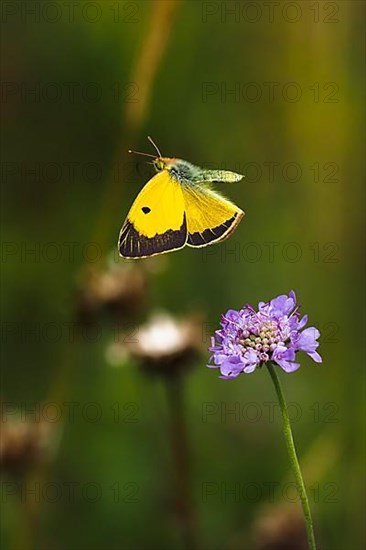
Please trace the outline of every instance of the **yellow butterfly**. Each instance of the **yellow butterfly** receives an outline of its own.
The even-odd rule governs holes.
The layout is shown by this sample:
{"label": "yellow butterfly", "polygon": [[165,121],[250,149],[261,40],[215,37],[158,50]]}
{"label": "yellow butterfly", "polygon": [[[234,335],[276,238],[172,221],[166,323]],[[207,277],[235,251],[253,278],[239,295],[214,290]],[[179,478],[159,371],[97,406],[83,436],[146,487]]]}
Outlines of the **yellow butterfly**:
{"label": "yellow butterfly", "polygon": [[236,182],[242,179],[242,175],[227,170],[207,170],[197,167],[186,161],[179,159],[162,157],[161,153],[150,137],[147,137],[157,150],[158,156],[135,152],[153,158],[153,164],[158,173],[145,185],[135,200],[120,231],[118,245],[120,255],[126,258],[143,258],[180,249],[187,245],[193,247],[203,247],[213,243],[222,241],[229,237],[243,218],[244,212],[234,204],[211,189],[210,182]]}

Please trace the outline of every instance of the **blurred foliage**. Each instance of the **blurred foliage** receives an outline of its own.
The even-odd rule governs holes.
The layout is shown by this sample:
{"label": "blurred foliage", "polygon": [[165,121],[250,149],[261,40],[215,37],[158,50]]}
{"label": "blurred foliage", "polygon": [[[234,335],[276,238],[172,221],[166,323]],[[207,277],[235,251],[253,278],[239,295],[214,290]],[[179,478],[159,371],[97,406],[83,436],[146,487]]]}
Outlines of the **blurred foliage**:
{"label": "blurred foliage", "polygon": [[[99,10],[79,1],[71,19],[62,0],[57,11],[41,12],[39,18],[26,11],[50,2],[4,2],[2,44],[2,166],[3,170],[2,235],[3,400],[23,408],[54,401],[63,410],[63,431],[54,460],[24,483],[57,484],[62,496],[53,502],[43,497],[30,509],[3,485],[3,549],[182,548],[182,542],[171,509],[171,457],[167,435],[169,415],[162,382],[144,377],[133,365],[112,369],[104,358],[107,345],[116,335],[115,325],[103,322],[96,338],[75,324],[75,296],[81,268],[115,248],[119,229],[133,198],[152,173],[142,159],[127,157],[127,148],[151,151],[145,136],[150,133],[166,156],[179,156],[198,165],[245,171],[246,181],[223,189],[247,214],[230,240],[205,250],[188,249],[163,258],[164,268],[150,275],[149,307],[181,315],[199,311],[208,319],[202,336],[213,332],[223,311],[295,289],[311,320],[323,333],[320,350],[325,361],[319,367],[303,356],[301,369],[294,375],[282,376],[288,400],[301,406],[301,417],[293,425],[300,459],[306,461],[316,527],[322,548],[360,550],[363,546],[362,478],[365,472],[362,450],[364,372],[359,367],[364,354],[359,334],[364,335],[362,242],[364,231],[361,206],[364,180],[364,10],[361,1],[315,2],[297,1],[301,14],[276,8],[272,23],[263,2],[201,2],[183,1],[92,2]],[[265,404],[276,400],[269,378],[264,371],[226,383],[205,367],[205,358],[185,380],[185,411],[191,457],[193,502],[201,548],[251,548],[250,534],[263,504],[269,504],[265,483],[278,483],[274,504],[283,502],[281,485],[289,474],[278,414],[272,423]],[[253,482],[262,491],[257,499],[222,495],[222,485],[246,487]],[[103,415],[93,423],[83,407],[96,402]],[[102,495],[94,501],[81,493],[88,484],[95,484]],[[239,405],[242,419],[220,412]],[[66,402],[78,403],[72,422],[67,414]],[[250,402],[259,413],[255,422],[245,413]],[[203,421],[207,403],[213,403],[216,412]],[[218,492],[203,498],[207,482]],[[70,499],[67,486],[75,482],[75,499]],[[356,330],[358,347],[350,349]],[[136,503],[129,498],[137,486]],[[267,95],[273,82],[273,100]],[[6,476],[5,483],[20,483]],[[291,100],[300,89],[301,98]]]}

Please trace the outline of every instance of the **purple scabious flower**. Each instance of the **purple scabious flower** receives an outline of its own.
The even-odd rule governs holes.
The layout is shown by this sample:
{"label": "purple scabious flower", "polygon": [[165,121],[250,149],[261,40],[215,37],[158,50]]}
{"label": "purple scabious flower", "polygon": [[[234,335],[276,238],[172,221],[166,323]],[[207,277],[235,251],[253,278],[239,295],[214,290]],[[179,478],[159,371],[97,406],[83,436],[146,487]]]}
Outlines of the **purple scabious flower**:
{"label": "purple scabious flower", "polygon": [[239,311],[229,310],[222,316],[221,329],[216,331],[209,349],[212,353],[210,368],[219,368],[223,379],[230,379],[235,378],[242,373],[251,373],[257,368],[270,361],[277,364],[286,372],[293,372],[299,368],[300,364],[295,361],[297,351],[304,351],[317,363],[322,362],[322,358],[317,352],[319,332],[315,327],[304,328],[308,320],[307,314],[300,318],[295,292],[291,291],[288,295],[281,295],[268,302],[259,302],[257,312],[251,305],[247,305]]}

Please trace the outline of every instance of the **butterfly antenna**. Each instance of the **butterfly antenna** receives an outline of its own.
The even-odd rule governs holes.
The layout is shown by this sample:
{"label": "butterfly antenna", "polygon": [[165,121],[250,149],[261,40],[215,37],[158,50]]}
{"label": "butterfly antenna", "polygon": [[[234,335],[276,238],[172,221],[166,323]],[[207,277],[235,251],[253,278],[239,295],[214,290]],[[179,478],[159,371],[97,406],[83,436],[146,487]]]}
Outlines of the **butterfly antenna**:
{"label": "butterfly antenna", "polygon": [[157,152],[160,158],[162,157],[162,156],[159,149],[151,137],[152,136],[147,136],[148,139],[152,145],[153,145]]}
{"label": "butterfly antenna", "polygon": [[139,155],[146,156],[152,158],[154,158],[155,160],[156,156],[154,155],[153,155],[137,151],[132,150],[128,150],[128,153],[131,153]]}

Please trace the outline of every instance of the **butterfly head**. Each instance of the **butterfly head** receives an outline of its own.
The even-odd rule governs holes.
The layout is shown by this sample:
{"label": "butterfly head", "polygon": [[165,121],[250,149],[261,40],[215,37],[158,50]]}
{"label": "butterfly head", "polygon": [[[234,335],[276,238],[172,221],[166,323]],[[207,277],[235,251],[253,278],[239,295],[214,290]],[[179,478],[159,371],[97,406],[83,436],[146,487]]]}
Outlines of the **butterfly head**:
{"label": "butterfly head", "polygon": [[189,163],[180,159],[166,157],[162,157],[160,151],[149,135],[148,138],[151,143],[152,143],[158,154],[157,156],[147,153],[136,151],[129,150],[129,152],[148,157],[153,159],[151,163],[158,173],[159,172],[166,170],[168,171],[171,177],[181,182],[186,181],[190,181],[194,175],[194,170],[197,170]]}
{"label": "butterfly head", "polygon": [[156,157],[158,158],[154,159],[153,164],[156,170],[159,172],[163,170],[168,169],[174,164],[176,159],[172,158],[162,157]]}
{"label": "butterfly head", "polygon": [[157,171],[158,172],[162,171],[168,168],[174,164],[176,159],[167,158],[162,156],[159,149],[154,142],[150,136],[148,136],[148,140],[152,143],[158,154],[158,156],[152,155],[148,153],[144,153],[142,152],[129,150],[129,153],[134,153],[140,155],[146,156],[154,159],[152,163]]}

